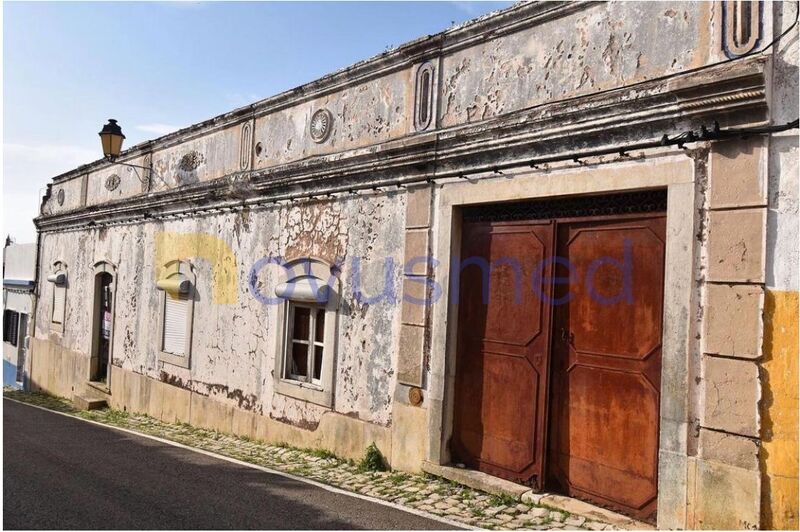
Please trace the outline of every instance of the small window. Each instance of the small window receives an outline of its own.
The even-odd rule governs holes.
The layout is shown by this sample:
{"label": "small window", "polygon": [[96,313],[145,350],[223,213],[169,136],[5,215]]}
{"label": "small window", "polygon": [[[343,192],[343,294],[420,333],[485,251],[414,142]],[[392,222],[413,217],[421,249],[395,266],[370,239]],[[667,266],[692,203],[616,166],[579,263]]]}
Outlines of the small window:
{"label": "small window", "polygon": [[189,302],[188,297],[184,294],[173,294],[166,293],[165,298],[164,321],[164,332],[162,342],[162,351],[171,354],[183,356],[186,354],[186,339],[187,319],[189,307]]}
{"label": "small window", "polygon": [[5,310],[3,316],[3,342],[11,345],[15,347],[18,345],[19,319],[19,313],[12,310]]}
{"label": "small window", "polygon": [[63,286],[55,286],[54,289],[52,322],[58,324],[63,324],[64,314],[65,314],[66,292],[66,288]]}
{"label": "small window", "polygon": [[286,323],[290,329],[287,334],[288,339],[284,365],[286,369],[285,378],[298,381],[320,384],[325,351],[324,339],[325,323],[325,309],[320,307],[313,307],[300,305],[290,302],[288,306],[289,318]]}
{"label": "small window", "polygon": [[163,292],[162,307],[159,336],[159,360],[175,365],[188,368],[190,362],[195,292],[195,276],[190,263],[179,261],[173,261],[166,265],[156,284],[157,288]]}
{"label": "small window", "polygon": [[335,360],[336,329],[339,297],[338,292],[338,269],[320,260],[308,258],[286,263],[287,280],[275,288],[276,295],[283,300],[278,316],[277,330],[283,332],[283,339],[278,344],[278,350],[276,354],[275,389],[277,393],[328,407],[332,406],[333,390],[333,368]]}

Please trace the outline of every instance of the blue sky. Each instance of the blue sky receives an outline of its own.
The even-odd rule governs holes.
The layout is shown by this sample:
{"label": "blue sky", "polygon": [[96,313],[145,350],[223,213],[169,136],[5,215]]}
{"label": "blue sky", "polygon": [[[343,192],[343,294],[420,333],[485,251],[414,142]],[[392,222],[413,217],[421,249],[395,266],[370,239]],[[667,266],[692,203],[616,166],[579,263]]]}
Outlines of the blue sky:
{"label": "blue sky", "polygon": [[108,117],[117,118],[125,131],[127,147],[291,88],[424,35],[432,34],[512,3],[506,2],[165,2],[93,3],[3,2],[3,126],[4,234],[11,234],[20,242],[35,241],[35,230],[31,220],[37,214],[39,197],[51,177],[100,157],[98,132]]}

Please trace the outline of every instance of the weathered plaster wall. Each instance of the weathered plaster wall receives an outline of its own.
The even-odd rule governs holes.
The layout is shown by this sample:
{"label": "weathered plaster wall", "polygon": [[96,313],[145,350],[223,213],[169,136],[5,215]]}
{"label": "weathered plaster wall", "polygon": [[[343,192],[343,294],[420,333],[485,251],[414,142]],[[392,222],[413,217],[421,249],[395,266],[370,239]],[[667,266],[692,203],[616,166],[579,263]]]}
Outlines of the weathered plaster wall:
{"label": "weathered plaster wall", "polygon": [[[305,427],[315,426],[327,409],[273,393],[272,374],[278,335],[274,330],[278,306],[261,304],[251,293],[247,281],[255,262],[262,257],[292,258],[314,256],[341,263],[342,298],[338,327],[334,410],[356,418],[388,426],[395,378],[393,369],[400,307],[388,297],[367,304],[355,296],[356,289],[375,299],[387,288],[397,290],[401,271],[405,198],[403,194],[389,194],[360,199],[251,211],[243,211],[164,222],[42,235],[42,276],[47,275],[53,262],[60,260],[69,266],[66,319],[63,338],[49,331],[53,284],[43,283],[35,336],[43,340],[49,337],[66,349],[88,356],[91,345],[91,307],[89,303],[93,288],[93,263],[104,259],[118,266],[113,354],[115,366],[206,395],[226,403]],[[222,239],[236,261],[235,300],[229,304],[216,303],[219,269],[215,267],[227,256],[205,247],[197,257],[188,257],[196,268],[198,297],[195,308],[190,369],[183,369],[157,360],[160,299],[164,294],[155,288],[157,258],[169,253],[156,248],[159,233],[182,235],[176,238]],[[273,265],[259,269],[258,291],[273,298],[275,286],[283,280],[282,268]]]}
{"label": "weathered plaster wall", "polygon": [[[43,202],[42,209],[42,214],[56,214],[78,209],[84,206],[83,199],[83,188],[85,180],[85,176],[79,176],[59,182],[50,187],[50,197]],[[59,198],[64,198],[60,202]]]}
{"label": "weathered plaster wall", "polygon": [[[254,168],[260,169],[319,155],[360,148],[403,136],[413,131],[411,121],[413,102],[413,87],[414,71],[408,68],[370,81],[345,88],[338,92],[269,114],[255,121],[255,143],[261,145],[261,149],[255,151]],[[327,109],[333,114],[333,122],[329,140],[319,143],[312,141],[307,133],[312,114],[319,109]]]}
{"label": "weathered plaster wall", "polygon": [[238,123],[230,127],[201,136],[162,150],[155,150],[152,155],[153,170],[151,190],[156,191],[217,179],[240,171],[240,149],[241,127]]}
{"label": "weathered plaster wall", "polygon": [[[86,205],[95,205],[126,198],[137,195],[147,191],[147,173],[144,169],[115,165],[89,173],[86,177]],[[125,161],[126,163],[144,167],[147,162],[144,157],[136,157]]]}
{"label": "weathered plaster wall", "polygon": [[445,56],[443,60],[443,86],[440,123],[444,127],[482,120],[506,113],[556,100],[562,100],[631,84],[679,72],[705,64],[709,59],[710,49],[707,45],[715,27],[708,24],[713,3],[629,2],[593,6],[564,18],[556,19],[517,33]]}

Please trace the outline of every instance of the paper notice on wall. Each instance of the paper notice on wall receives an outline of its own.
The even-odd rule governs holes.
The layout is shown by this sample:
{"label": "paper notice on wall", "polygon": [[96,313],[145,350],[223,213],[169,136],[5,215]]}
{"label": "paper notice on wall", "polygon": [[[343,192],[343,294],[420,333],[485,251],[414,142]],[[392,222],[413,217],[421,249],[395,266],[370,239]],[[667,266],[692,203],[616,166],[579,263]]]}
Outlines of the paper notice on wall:
{"label": "paper notice on wall", "polygon": [[103,339],[109,339],[111,330],[111,311],[105,311],[103,317],[102,323],[101,332]]}

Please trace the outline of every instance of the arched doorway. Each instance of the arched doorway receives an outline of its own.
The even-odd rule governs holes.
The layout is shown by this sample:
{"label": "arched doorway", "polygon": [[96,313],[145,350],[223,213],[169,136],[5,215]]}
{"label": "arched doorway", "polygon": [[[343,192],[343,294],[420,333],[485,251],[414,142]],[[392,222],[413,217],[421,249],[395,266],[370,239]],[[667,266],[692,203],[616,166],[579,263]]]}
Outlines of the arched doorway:
{"label": "arched doorway", "polygon": [[100,262],[95,265],[94,288],[94,304],[92,322],[92,346],[89,381],[100,383],[108,387],[109,383],[109,369],[112,359],[114,308],[115,278],[115,268],[107,262]]}

